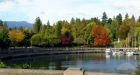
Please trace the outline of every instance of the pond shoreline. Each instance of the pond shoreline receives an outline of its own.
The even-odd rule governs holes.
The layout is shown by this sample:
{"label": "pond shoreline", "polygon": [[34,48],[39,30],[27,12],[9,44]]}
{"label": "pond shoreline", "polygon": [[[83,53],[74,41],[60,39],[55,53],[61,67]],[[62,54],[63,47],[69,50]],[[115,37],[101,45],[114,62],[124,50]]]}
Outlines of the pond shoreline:
{"label": "pond shoreline", "polygon": [[[66,47],[67,48],[14,48],[4,49],[0,49],[0,59],[9,58],[23,57],[32,56],[46,55],[61,54],[72,54],[87,53],[105,53],[105,49],[108,49],[106,48],[89,48],[91,47],[87,48],[79,48],[81,47],[77,48],[78,47],[74,48],[70,48]],[[138,50],[138,48],[110,48],[115,50],[124,49],[129,49]]]}
{"label": "pond shoreline", "polygon": [[61,54],[71,54],[86,53],[105,53],[105,48],[8,48],[10,49],[0,50],[0,59],[9,58],[23,57],[32,56],[46,55]]}

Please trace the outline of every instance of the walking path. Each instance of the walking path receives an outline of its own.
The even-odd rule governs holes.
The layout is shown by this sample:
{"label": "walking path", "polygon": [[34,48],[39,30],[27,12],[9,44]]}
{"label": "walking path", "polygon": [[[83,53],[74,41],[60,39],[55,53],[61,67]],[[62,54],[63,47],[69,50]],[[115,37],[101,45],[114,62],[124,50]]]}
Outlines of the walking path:
{"label": "walking path", "polygon": [[106,73],[92,72],[85,72],[79,69],[68,69],[64,71],[62,70],[39,70],[25,69],[0,69],[0,75],[127,75],[129,74],[124,74],[110,73]]}
{"label": "walking path", "polygon": [[111,73],[105,73],[93,72],[85,72],[84,75],[130,75],[128,74],[123,74]]}

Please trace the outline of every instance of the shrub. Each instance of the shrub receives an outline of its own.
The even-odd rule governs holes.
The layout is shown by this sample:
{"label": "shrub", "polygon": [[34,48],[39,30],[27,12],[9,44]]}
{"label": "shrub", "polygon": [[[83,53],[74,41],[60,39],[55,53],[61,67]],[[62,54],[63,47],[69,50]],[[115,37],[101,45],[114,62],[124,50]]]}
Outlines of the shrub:
{"label": "shrub", "polygon": [[35,46],[38,46],[46,44],[46,42],[44,40],[42,44],[43,36],[42,34],[36,34],[32,36],[31,40],[31,44]]}
{"label": "shrub", "polygon": [[137,68],[134,75],[140,75],[140,66],[138,67]]}
{"label": "shrub", "polygon": [[6,66],[1,60],[0,63],[0,68],[5,68]]}
{"label": "shrub", "polygon": [[13,66],[14,68],[23,69],[30,69],[31,67],[31,65],[27,64],[21,64],[23,65],[15,64]]}
{"label": "shrub", "polygon": [[22,67],[24,69],[30,69],[31,67],[31,65],[27,64],[23,64]]}

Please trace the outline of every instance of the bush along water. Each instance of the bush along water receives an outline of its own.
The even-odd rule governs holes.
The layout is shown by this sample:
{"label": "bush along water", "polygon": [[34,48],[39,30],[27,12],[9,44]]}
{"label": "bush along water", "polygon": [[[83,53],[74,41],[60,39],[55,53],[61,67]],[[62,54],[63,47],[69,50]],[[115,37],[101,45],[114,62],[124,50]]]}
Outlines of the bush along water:
{"label": "bush along water", "polygon": [[132,75],[140,75],[140,66],[138,66],[134,74]]}
{"label": "bush along water", "polygon": [[[24,64],[20,65],[14,64],[13,67],[16,68],[20,69],[18,68],[23,69],[31,69],[31,65],[29,64]],[[3,63],[0,59],[0,68],[6,68],[8,67],[4,64],[6,63]]]}
{"label": "bush along water", "polygon": [[6,66],[0,59],[0,68],[6,68]]}
{"label": "bush along water", "polygon": [[21,64],[23,65],[14,64],[13,66],[14,68],[23,69],[31,69],[32,68],[30,64]]}

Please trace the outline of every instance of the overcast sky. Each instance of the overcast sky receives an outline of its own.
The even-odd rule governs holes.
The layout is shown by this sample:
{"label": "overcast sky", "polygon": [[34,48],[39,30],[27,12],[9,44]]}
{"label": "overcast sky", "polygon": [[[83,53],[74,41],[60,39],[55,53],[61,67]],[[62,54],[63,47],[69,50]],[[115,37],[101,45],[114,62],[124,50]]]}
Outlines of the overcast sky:
{"label": "overcast sky", "polygon": [[65,19],[66,20],[70,20],[72,17],[77,18],[75,17],[84,18],[88,18],[86,19],[93,17],[97,17],[101,18],[103,12],[105,11],[109,17],[112,17],[120,13],[123,15],[124,15],[127,13],[130,15],[134,14],[137,18],[140,14],[140,0],[0,0],[0,19],[4,20],[5,21],[27,21],[31,23],[33,23],[35,19],[35,18],[39,16],[43,22],[43,23],[47,23],[47,22],[49,19],[51,23],[57,22],[56,21]]}

